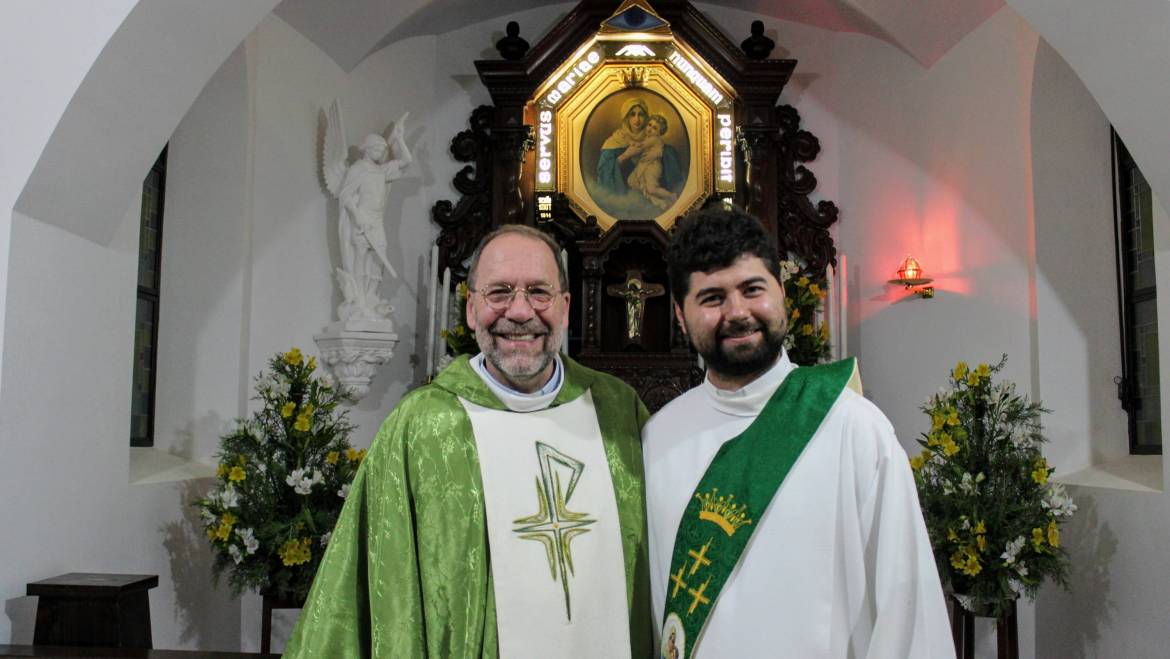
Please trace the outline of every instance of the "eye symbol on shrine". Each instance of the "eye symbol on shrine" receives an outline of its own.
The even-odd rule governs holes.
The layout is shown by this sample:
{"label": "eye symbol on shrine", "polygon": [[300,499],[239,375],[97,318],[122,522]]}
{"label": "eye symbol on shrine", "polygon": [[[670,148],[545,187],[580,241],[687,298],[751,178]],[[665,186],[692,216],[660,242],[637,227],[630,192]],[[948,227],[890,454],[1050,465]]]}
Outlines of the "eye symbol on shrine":
{"label": "eye symbol on shrine", "polygon": [[[571,511],[567,507],[585,467],[584,463],[569,456],[544,443],[535,442],[541,475],[536,479],[538,510],[534,515],[518,518],[513,523],[517,526],[513,530],[521,539],[539,541],[544,545],[552,579],[561,581],[564,594],[567,620],[571,620],[571,605],[569,576],[574,574],[571,544],[573,539],[590,531],[587,527],[598,520],[590,519],[589,514]],[[562,474],[568,475],[568,484],[562,483]]]}

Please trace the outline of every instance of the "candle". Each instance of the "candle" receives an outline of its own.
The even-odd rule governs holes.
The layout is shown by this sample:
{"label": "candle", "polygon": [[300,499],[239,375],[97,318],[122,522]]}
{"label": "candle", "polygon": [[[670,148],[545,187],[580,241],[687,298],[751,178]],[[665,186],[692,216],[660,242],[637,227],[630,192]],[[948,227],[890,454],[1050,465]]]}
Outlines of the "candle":
{"label": "candle", "polygon": [[[445,332],[448,328],[449,314],[451,271],[450,267],[446,267],[444,271],[441,290],[441,303],[439,309],[440,317],[439,315],[440,330]],[[444,343],[442,347],[442,354],[446,355],[446,344]]]}
{"label": "candle", "polygon": [[[569,347],[569,328],[567,322],[563,330],[561,348],[561,352],[566,355],[568,355]],[[560,255],[561,261],[563,266],[563,270],[566,274],[566,278],[567,280],[568,266],[568,254],[566,249],[562,249]]]}
{"label": "candle", "polygon": [[430,256],[429,293],[429,302],[428,306],[429,314],[428,330],[426,336],[427,359],[425,377],[429,379],[434,373],[434,359],[436,332],[436,303],[438,283],[438,245],[433,245]]}
{"label": "candle", "polygon": [[838,280],[839,302],[837,306],[839,315],[839,344],[840,356],[843,358],[848,355],[847,344],[847,336],[848,324],[847,320],[848,300],[847,279],[848,275],[846,255],[840,253],[839,258],[839,275]]}
{"label": "candle", "polygon": [[825,289],[828,295],[824,308],[825,321],[828,325],[831,348],[830,359],[835,360],[842,358],[839,352],[839,343],[837,335],[838,327],[837,305],[838,294],[835,288],[834,266],[830,263],[826,269],[826,285]]}

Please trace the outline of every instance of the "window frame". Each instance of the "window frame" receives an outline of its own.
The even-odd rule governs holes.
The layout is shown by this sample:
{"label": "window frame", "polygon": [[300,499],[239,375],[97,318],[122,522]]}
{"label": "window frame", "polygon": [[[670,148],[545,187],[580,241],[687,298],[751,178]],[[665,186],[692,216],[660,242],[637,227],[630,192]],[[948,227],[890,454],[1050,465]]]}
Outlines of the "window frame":
{"label": "window frame", "polygon": [[1127,163],[1132,165],[1133,170],[1137,167],[1124,144],[1115,130],[1111,128],[1111,160],[1114,220],[1115,255],[1118,297],[1119,341],[1121,352],[1121,376],[1114,379],[1122,409],[1126,412],[1129,450],[1130,455],[1159,455],[1163,453],[1161,442],[1156,446],[1138,443],[1138,421],[1137,414],[1140,397],[1137,382],[1137,359],[1136,304],[1152,300],[1157,301],[1157,284],[1134,291],[1134,283],[1128,273],[1133,270],[1129,261],[1131,250],[1130,232],[1124,223],[1126,211],[1124,198],[1133,183],[1128,180]]}
{"label": "window frame", "polygon": [[[133,403],[133,399],[139,387],[136,364],[132,364],[130,447],[150,448],[154,446],[154,427],[156,406],[159,314],[161,291],[161,267],[164,221],[167,162],[169,145],[165,145],[143,182],[144,188],[151,175],[158,174],[157,215],[157,238],[153,264],[155,279],[153,288],[142,285],[142,237],[145,230],[145,209],[140,210],[138,259],[139,267],[136,277],[136,301],[134,317],[135,331],[135,342],[133,360],[138,360],[137,329],[139,307],[145,299],[153,305],[151,347],[148,389],[147,423],[144,436],[136,436]],[[143,205],[147,202],[143,193]]]}

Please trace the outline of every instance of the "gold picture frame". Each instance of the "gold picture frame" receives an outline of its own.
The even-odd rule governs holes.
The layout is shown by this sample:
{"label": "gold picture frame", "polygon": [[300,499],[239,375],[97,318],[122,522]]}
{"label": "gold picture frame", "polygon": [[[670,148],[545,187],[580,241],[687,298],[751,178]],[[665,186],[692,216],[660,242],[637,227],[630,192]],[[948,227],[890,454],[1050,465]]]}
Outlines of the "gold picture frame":
{"label": "gold picture frame", "polygon": [[[654,220],[667,230],[677,218],[703,202],[713,190],[713,108],[662,62],[633,65],[608,62],[567,99],[556,116],[557,186],[580,214],[595,216],[602,231],[623,220]],[[655,137],[653,125],[667,128]]]}

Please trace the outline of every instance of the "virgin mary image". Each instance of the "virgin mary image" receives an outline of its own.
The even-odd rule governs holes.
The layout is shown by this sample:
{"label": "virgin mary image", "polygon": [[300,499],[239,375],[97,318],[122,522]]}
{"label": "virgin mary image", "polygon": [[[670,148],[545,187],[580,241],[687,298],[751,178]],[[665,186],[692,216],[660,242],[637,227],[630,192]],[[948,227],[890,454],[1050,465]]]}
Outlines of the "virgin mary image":
{"label": "virgin mary image", "polygon": [[[653,219],[664,211],[663,193],[656,197],[648,193],[655,190],[677,194],[685,184],[686,173],[678,149],[663,138],[669,130],[685,132],[680,120],[669,120],[661,114],[652,114],[646,100],[640,96],[632,96],[621,103],[619,124],[601,145],[596,166],[596,186],[590,186],[594,199],[603,210],[620,219]],[[652,172],[657,181],[648,180],[648,172]],[[672,135],[672,142],[680,139]],[[670,112],[676,118],[678,113]],[[685,142],[685,133],[681,138]]]}

